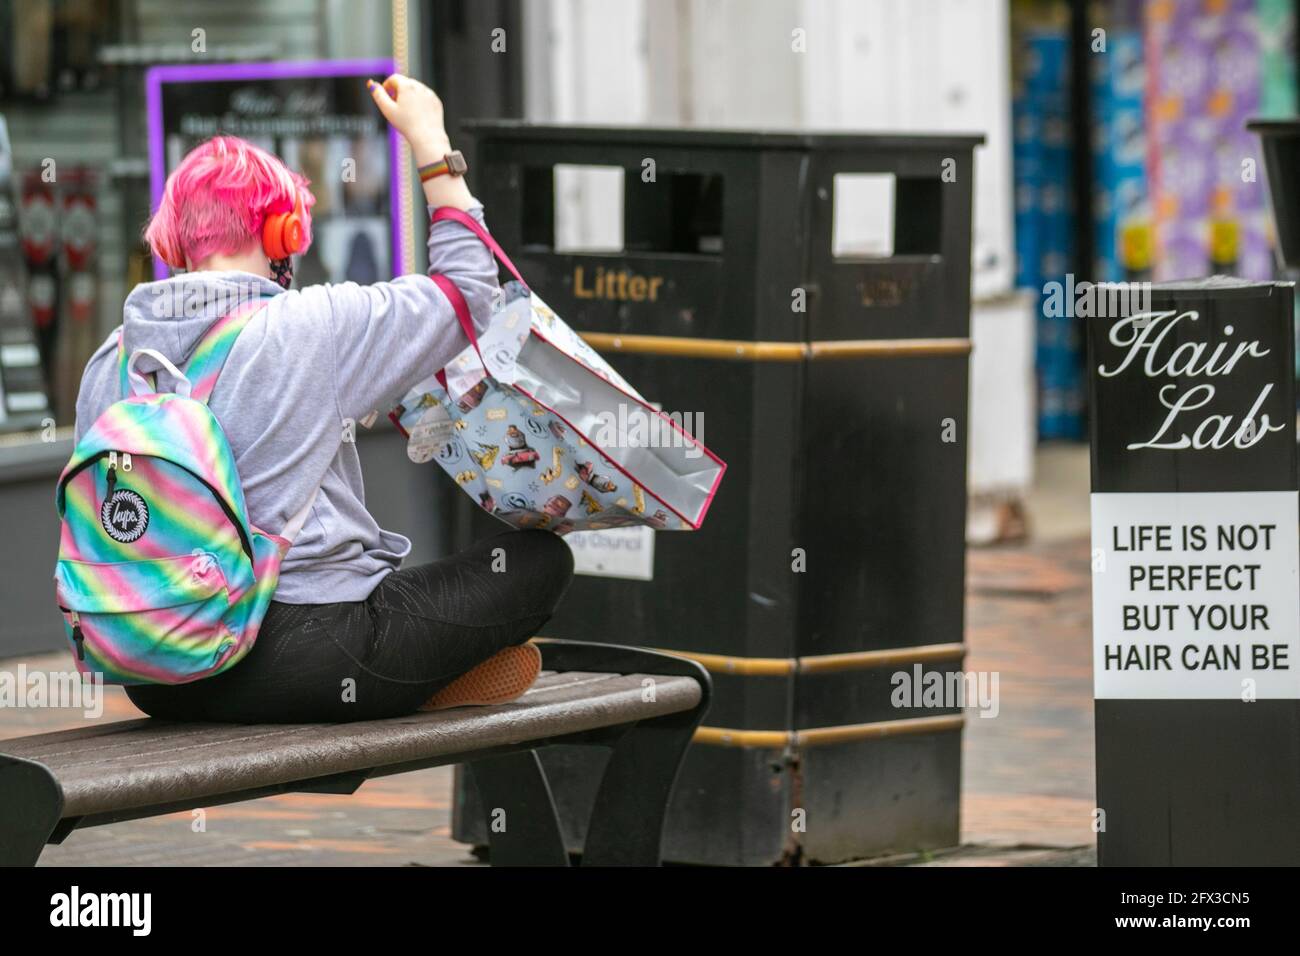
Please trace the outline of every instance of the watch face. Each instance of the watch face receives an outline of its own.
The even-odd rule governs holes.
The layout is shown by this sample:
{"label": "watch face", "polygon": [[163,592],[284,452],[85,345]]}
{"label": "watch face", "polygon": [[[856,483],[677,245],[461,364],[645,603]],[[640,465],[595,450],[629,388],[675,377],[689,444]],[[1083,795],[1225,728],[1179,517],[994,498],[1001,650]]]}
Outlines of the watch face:
{"label": "watch face", "polygon": [[460,151],[454,151],[446,156],[449,172],[454,175],[460,175],[467,171],[467,163],[463,155]]}

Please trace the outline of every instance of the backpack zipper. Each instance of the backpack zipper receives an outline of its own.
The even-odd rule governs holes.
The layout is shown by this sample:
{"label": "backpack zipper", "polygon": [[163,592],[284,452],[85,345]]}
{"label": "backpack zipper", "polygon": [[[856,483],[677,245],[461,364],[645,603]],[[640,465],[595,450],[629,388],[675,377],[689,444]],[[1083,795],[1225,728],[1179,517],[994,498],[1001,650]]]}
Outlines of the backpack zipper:
{"label": "backpack zipper", "polygon": [[84,636],[82,632],[79,620],[79,615],[77,611],[59,605],[60,610],[71,615],[72,631],[72,639],[76,648],[76,656],[78,660],[84,660]]}
{"label": "backpack zipper", "polygon": [[[110,452],[106,483],[105,504],[113,495],[117,478],[117,469],[118,465],[116,452]],[[101,504],[101,512],[104,505]]]}
{"label": "backpack zipper", "polygon": [[[217,489],[193,470],[172,462],[175,466],[185,471],[206,487],[220,506],[227,519],[239,535],[243,551],[255,568],[255,559],[251,542],[243,527],[234,511]],[[102,451],[84,460],[65,476],[61,484],[64,486],[83,470],[99,460],[109,457],[109,488],[108,495],[111,496],[116,480],[116,470],[118,466],[118,453],[114,451]],[[121,464],[124,471],[131,471],[130,453],[122,453],[123,457]]]}
{"label": "backpack zipper", "polygon": [[130,472],[132,468],[131,454],[123,452],[119,461],[118,453],[111,450],[108,454],[109,462],[106,483],[107,487],[105,499],[111,499],[117,482],[117,471],[119,467],[125,472]]}

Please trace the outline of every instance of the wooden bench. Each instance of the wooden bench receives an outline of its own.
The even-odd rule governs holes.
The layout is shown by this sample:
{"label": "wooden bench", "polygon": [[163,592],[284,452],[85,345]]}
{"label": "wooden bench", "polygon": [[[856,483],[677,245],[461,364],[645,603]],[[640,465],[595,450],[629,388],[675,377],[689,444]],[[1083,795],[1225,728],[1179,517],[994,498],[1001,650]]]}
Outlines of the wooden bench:
{"label": "wooden bench", "polygon": [[665,811],[683,755],[708,706],[712,685],[705,669],[685,659],[623,646],[540,640],[544,672],[522,699],[501,706],[460,708],[391,719],[340,724],[251,725],[171,722],[145,718],[0,741],[0,865],[34,865],[46,843],[59,843],[75,829],[294,792],[351,794],[370,778],[456,763],[468,764],[487,813],[505,810],[506,828],[488,826],[490,861],[495,865],[569,865],[551,794],[535,750],[547,745],[578,744],[612,748],[597,794],[582,855],[583,865],[658,865]]}

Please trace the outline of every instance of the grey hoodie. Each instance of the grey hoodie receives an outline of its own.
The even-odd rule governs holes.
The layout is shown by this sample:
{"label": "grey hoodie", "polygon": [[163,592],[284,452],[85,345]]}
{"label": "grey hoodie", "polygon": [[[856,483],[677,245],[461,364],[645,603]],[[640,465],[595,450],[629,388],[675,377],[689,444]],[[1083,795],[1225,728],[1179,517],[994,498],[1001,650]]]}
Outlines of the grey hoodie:
{"label": "grey hoodie", "polygon": [[[240,272],[198,272],[136,286],[125,301],[123,326],[127,351],[154,348],[182,370],[204,332],[237,301],[262,294],[274,296],[239,335],[208,402],[233,448],[252,524],[277,535],[322,482],[314,506],[283,563],[275,601],[308,604],[363,600],[409,554],[410,542],[402,535],[381,529],[366,509],[359,457],[348,431],[371,411],[386,412],[404,392],[442,366],[467,344],[450,304],[429,277],[414,275],[368,285],[319,285],[285,292],[271,280]],[[429,237],[430,271],[452,278],[465,297],[477,327],[484,328],[498,280],[493,256],[467,228],[450,220],[433,224]],[[93,355],[84,372],[77,404],[75,434],[78,440],[100,414],[120,398],[115,330]],[[142,355],[136,366],[142,373],[162,369],[154,359]],[[173,377],[159,370],[158,388],[172,391]],[[470,213],[482,223],[482,205],[474,204]]]}

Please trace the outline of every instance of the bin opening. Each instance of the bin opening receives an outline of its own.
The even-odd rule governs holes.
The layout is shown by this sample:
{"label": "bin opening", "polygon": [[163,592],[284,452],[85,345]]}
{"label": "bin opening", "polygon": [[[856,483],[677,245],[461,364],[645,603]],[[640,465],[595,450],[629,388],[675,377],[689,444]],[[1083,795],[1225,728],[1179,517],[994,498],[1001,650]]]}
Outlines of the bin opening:
{"label": "bin opening", "polygon": [[[942,250],[941,194],[939,190],[943,182],[938,178],[897,177],[891,173],[836,173],[833,178],[833,200],[832,255],[838,259],[868,259],[917,254],[939,254]],[[899,204],[909,211],[902,221],[895,216]]]}
{"label": "bin opening", "polygon": [[617,166],[558,164],[553,167],[531,167],[524,170],[523,180],[525,213],[523,239],[526,246],[564,253],[671,253],[681,255],[717,256],[723,252],[722,224],[723,190],[721,174],[676,171],[650,167],[629,169]]}
{"label": "bin opening", "polygon": [[558,252],[571,253],[616,253],[624,251],[624,204],[625,176],[622,167],[559,164],[553,167],[550,182],[553,234],[544,238],[544,242]]}

